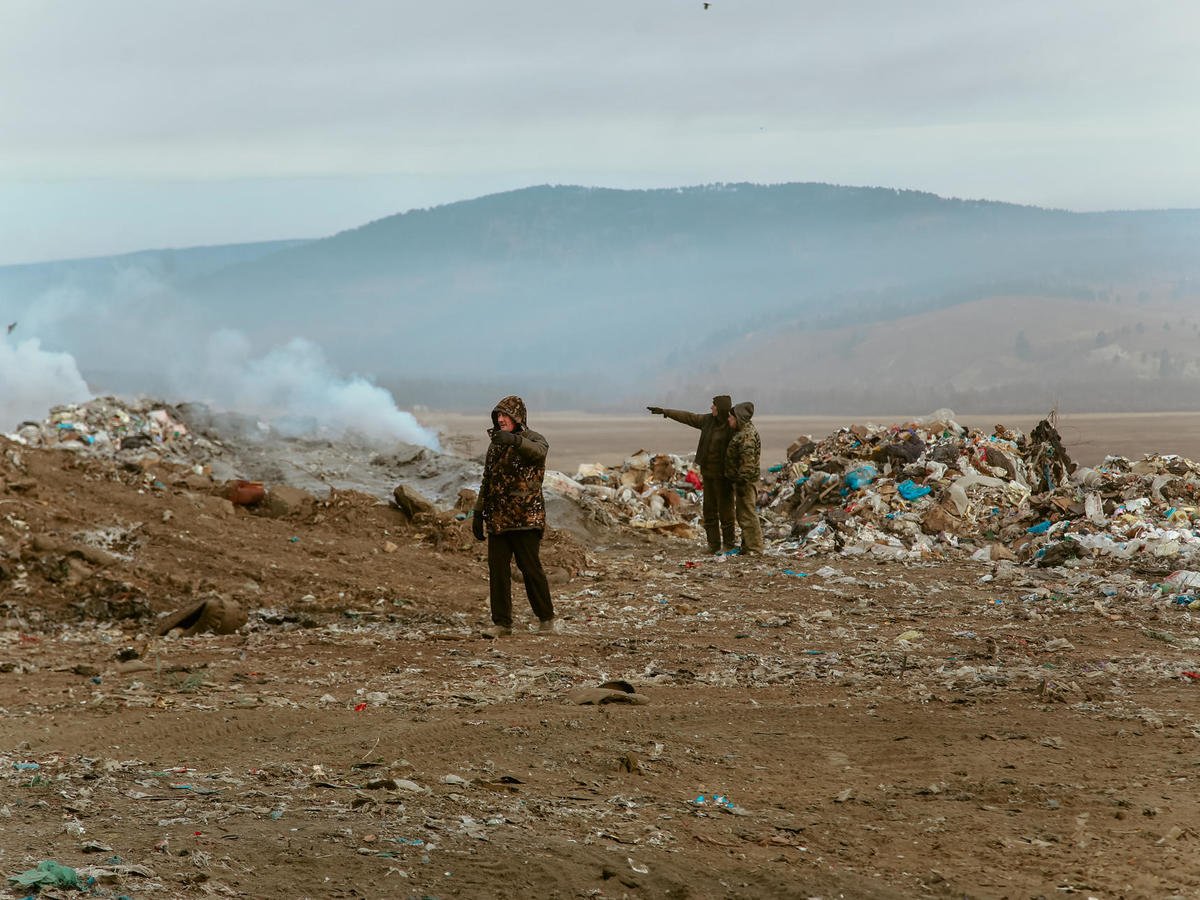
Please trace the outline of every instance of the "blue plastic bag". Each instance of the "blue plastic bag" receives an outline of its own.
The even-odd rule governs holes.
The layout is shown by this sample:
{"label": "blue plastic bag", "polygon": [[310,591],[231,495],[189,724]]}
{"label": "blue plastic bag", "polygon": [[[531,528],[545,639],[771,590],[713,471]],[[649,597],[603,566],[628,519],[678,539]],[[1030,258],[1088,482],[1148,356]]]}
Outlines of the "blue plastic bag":
{"label": "blue plastic bag", "polygon": [[852,490],[857,490],[871,483],[877,478],[878,474],[874,466],[870,465],[865,465],[848,472],[845,476],[845,483]]}
{"label": "blue plastic bag", "polygon": [[897,485],[897,489],[900,494],[905,500],[912,501],[928,495],[932,492],[932,488],[928,486],[918,485],[909,478]]}

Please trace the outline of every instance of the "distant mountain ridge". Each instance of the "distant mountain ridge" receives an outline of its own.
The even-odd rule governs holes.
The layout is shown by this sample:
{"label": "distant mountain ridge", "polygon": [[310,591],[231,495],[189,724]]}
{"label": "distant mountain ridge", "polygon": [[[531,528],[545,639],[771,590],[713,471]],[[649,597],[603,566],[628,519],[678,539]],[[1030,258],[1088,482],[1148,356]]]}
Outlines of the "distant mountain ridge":
{"label": "distant mountain ridge", "polygon": [[[796,183],[775,185],[735,184],[633,191],[577,187],[535,187],[394,215],[324,239],[284,244],[175,275],[169,285],[202,323],[237,326],[261,347],[298,334],[319,342],[334,362],[410,391],[469,382],[471,395],[498,378],[524,384],[551,384],[580,404],[602,403],[650,384],[699,385],[712,373],[730,371],[754,334],[879,327],[884,323],[1001,296],[1080,299],[1102,293],[1151,292],[1189,303],[1200,281],[1200,210],[1076,213],[987,201],[955,200],[915,191]],[[6,270],[0,268],[0,305],[5,298]],[[920,378],[914,375],[908,390],[920,394]]]}
{"label": "distant mountain ridge", "polygon": [[269,254],[301,246],[311,241],[305,239],[195,247],[152,249],[111,256],[91,257],[4,266],[0,266],[0,307],[15,306],[40,291],[70,286],[105,294],[113,292],[114,277],[125,271],[136,269],[158,277],[168,284],[178,285],[197,277]]}

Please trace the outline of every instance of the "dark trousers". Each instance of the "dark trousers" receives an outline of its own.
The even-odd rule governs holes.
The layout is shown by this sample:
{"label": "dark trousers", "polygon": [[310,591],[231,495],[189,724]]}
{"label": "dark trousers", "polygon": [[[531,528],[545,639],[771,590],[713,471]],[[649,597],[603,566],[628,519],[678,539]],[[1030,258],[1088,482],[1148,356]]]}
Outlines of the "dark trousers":
{"label": "dark trousers", "polygon": [[710,551],[716,552],[722,549],[732,549],[735,545],[735,522],[733,488],[731,482],[722,476],[701,471],[703,484],[702,521]]}
{"label": "dark trousers", "polygon": [[511,561],[515,555],[517,566],[524,578],[525,590],[534,613],[541,622],[555,617],[547,577],[541,564],[539,555],[542,532],[537,530],[519,530],[490,535],[488,539],[488,558],[491,617],[495,626],[512,627]]}

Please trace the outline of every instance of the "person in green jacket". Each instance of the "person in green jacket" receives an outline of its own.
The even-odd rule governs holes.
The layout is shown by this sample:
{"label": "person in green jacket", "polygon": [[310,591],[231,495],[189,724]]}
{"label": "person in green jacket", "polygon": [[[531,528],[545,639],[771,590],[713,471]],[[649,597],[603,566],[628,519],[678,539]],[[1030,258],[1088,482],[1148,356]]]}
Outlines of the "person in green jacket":
{"label": "person in green jacket", "polygon": [[707,414],[648,406],[649,412],[698,429],[700,434],[695,456],[703,484],[702,522],[706,535],[709,553],[717,553],[735,547],[734,505],[732,488],[725,471],[726,450],[732,432],[726,419],[733,405],[729,395],[719,395],[712,398],[711,412]]}
{"label": "person in green jacket", "polygon": [[751,401],[735,404],[728,416],[728,423],[733,432],[726,450],[725,473],[733,486],[735,515],[741,531],[741,545],[740,550],[742,555],[757,555],[763,552],[763,538],[757,510],[757,487],[760,477],[761,440],[755,426],[751,421],[754,411],[754,405]]}

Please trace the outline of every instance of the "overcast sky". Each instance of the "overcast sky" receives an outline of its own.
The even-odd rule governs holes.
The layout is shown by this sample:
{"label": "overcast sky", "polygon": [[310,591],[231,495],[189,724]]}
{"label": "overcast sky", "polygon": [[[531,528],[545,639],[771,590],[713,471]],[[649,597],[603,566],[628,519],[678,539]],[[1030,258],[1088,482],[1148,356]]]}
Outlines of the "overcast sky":
{"label": "overcast sky", "polygon": [[0,264],[165,247],[324,235],[399,211],[532,184],[559,183],[639,187],[731,181],[813,181],[897,187],[1074,209],[1200,207],[1200,4],[1186,0],[908,0],[714,0],[707,11],[700,0],[321,0],[1,0],[0,28]]}

